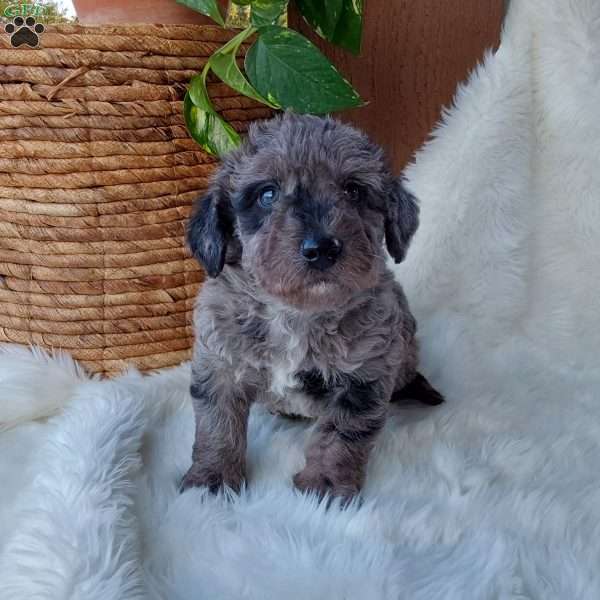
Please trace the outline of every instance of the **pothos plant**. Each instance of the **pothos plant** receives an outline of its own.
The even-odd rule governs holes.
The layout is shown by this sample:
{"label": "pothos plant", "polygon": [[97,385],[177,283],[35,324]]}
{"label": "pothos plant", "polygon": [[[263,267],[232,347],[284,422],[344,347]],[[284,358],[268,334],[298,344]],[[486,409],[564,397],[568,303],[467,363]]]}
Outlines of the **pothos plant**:
{"label": "pothos plant", "polygon": [[[274,109],[289,109],[301,113],[324,114],[364,104],[356,91],[314,44],[299,33],[280,24],[287,14],[289,0],[229,0],[250,13],[249,24],[209,58],[202,72],[192,78],[184,100],[184,118],[190,134],[207,152],[219,156],[240,145],[240,137],[230,124],[219,115],[212,104],[207,87],[207,78],[210,72],[234,90]],[[362,28],[363,0],[293,0],[303,17],[321,37],[356,54],[360,52]],[[181,3],[211,18],[219,25],[226,26],[217,0],[176,0]],[[243,43],[252,38],[252,44],[245,55],[243,72],[238,63],[238,53]]]}

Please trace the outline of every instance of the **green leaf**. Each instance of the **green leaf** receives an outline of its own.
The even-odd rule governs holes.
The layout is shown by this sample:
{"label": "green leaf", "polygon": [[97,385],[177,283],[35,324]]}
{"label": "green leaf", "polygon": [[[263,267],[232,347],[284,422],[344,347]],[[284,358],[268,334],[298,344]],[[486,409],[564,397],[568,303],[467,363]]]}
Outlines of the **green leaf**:
{"label": "green leaf", "polygon": [[215,112],[206,111],[195,105],[192,101],[189,93],[187,93],[184,100],[184,117],[189,133],[200,146],[207,152],[217,156],[221,156],[234,149],[240,144],[241,140],[237,132]]}
{"label": "green leaf", "polygon": [[329,40],[334,33],[343,11],[344,0],[296,0],[296,3],[303,17],[315,30],[321,37]]}
{"label": "green leaf", "polygon": [[206,79],[208,72],[208,67],[206,66],[201,74],[196,75],[191,79],[188,94],[193,104],[205,111],[212,112],[216,112],[210,100],[206,86]]}
{"label": "green leaf", "polygon": [[336,28],[335,34],[331,41],[336,44],[351,51],[358,56],[361,50],[363,19],[363,0],[344,0],[344,8],[340,19]]}
{"label": "green leaf", "polygon": [[218,5],[217,0],[175,0],[179,3],[184,5],[213,19],[218,25],[224,26],[225,24]]}
{"label": "green leaf", "polygon": [[273,108],[279,108],[279,106],[267,100],[257,92],[247,80],[239,68],[236,59],[237,52],[243,41],[245,40],[257,31],[253,28],[248,28],[237,35],[224,46],[212,55],[209,61],[210,68],[221,80],[233,89],[246,96],[254,99]]}
{"label": "green leaf", "polygon": [[306,21],[311,25],[320,36],[331,42],[347,49],[356,54],[360,53],[362,32],[363,0],[296,0],[298,7]]}
{"label": "green leaf", "polygon": [[184,119],[189,133],[200,146],[207,152],[214,155],[221,156],[237,147],[240,143],[241,139],[237,132],[216,112],[210,100],[206,86],[206,77],[209,69],[205,67],[202,74],[193,77],[188,91],[184,99]]}
{"label": "green leaf", "polygon": [[279,20],[283,14],[287,11],[288,4],[288,0],[252,0],[251,22],[256,27],[261,27],[271,25],[279,24]]}
{"label": "green leaf", "polygon": [[359,95],[320,51],[308,40],[293,30],[275,25],[259,29],[259,37],[246,54],[245,69],[250,82],[261,95],[283,107],[302,113],[321,114],[363,105]]}

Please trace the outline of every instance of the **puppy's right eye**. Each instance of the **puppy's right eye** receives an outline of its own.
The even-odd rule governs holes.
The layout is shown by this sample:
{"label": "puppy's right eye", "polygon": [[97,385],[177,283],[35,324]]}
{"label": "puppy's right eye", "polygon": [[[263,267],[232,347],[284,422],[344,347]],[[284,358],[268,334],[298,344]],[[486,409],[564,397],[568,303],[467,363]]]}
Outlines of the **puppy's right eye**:
{"label": "puppy's right eye", "polygon": [[348,198],[355,202],[362,200],[363,196],[363,188],[358,184],[350,180],[344,187],[344,192]]}
{"label": "puppy's right eye", "polygon": [[269,210],[272,206],[276,200],[278,195],[278,189],[274,186],[268,186],[261,189],[258,194],[258,204],[264,209]]}

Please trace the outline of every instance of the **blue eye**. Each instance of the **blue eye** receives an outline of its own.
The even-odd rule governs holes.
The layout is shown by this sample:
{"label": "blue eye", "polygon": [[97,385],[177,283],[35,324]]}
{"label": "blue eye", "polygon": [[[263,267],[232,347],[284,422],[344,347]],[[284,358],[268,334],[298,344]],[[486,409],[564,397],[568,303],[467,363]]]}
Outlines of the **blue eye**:
{"label": "blue eye", "polygon": [[265,209],[270,209],[277,198],[278,192],[277,188],[273,186],[268,186],[263,188],[259,193],[258,198],[258,202],[261,207]]}

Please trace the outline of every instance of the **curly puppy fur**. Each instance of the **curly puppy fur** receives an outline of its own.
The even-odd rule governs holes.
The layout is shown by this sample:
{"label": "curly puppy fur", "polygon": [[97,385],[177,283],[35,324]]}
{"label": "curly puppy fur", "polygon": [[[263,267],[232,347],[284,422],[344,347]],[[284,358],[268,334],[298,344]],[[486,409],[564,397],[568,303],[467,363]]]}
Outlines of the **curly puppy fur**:
{"label": "curly puppy fur", "polygon": [[200,291],[195,318],[196,339],[191,390],[197,422],[192,465],[182,482],[182,488],[205,485],[216,491],[224,485],[238,491],[245,478],[246,431],[250,404],[255,401],[267,402],[278,412],[319,419],[305,455],[306,467],[293,478],[297,488],[349,499],[360,491],[369,453],[383,424],[391,398],[411,397],[428,404],[438,404],[442,398],[417,371],[416,325],[402,290],[387,268],[383,242],[396,262],[401,262],[418,224],[418,207],[414,198],[390,172],[382,151],[360,132],[332,119],[288,114],[253,125],[243,146],[226,156],[207,196],[198,202],[188,225],[188,244],[211,278]]}

